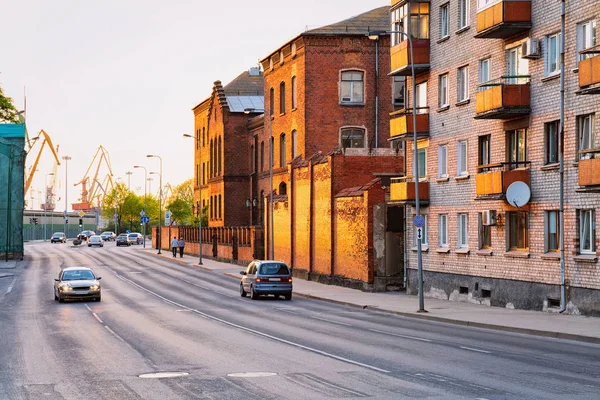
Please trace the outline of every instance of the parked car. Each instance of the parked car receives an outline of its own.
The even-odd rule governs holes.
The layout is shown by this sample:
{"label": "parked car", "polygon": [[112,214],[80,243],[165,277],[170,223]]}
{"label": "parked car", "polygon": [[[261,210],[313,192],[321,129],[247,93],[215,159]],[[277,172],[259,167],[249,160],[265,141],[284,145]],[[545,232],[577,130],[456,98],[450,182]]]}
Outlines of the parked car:
{"label": "parked car", "polygon": [[126,234],[120,234],[116,239],[116,246],[130,246],[131,244],[130,242],[129,244],[128,235]]}
{"label": "parked car", "polygon": [[88,238],[88,247],[97,246],[103,247],[104,243],[104,242],[101,236],[97,235],[93,235]]}
{"label": "parked car", "polygon": [[82,231],[79,235],[78,233],[77,239],[81,240],[82,241],[87,241],[89,237],[95,235],[95,232],[90,230],[84,230],[86,231]]}
{"label": "parked car", "polygon": [[54,232],[51,238],[51,243],[66,243],[66,238],[67,240],[65,233],[61,232]]}
{"label": "parked car", "polygon": [[86,267],[69,267],[61,270],[57,278],[54,279],[54,297],[55,301],[63,302],[67,299],[92,299],[96,301],[101,301],[101,286],[99,282],[101,277],[95,275],[91,269]]}
{"label": "parked car", "polygon": [[276,298],[283,295],[286,300],[291,300],[292,296],[292,278],[291,271],[287,265],[282,261],[262,260],[255,260],[248,265],[245,271],[240,272],[242,276],[239,289],[241,297],[245,297],[248,293],[252,299],[256,299],[260,296],[265,295],[275,295]]}
{"label": "parked car", "polygon": [[101,236],[104,241],[112,241],[116,240],[116,235],[114,232],[108,231],[104,231],[106,232],[102,232],[100,236]]}
{"label": "parked car", "polygon": [[131,244],[142,244],[144,240],[143,236],[139,233],[131,233],[127,235],[128,239],[128,242]]}

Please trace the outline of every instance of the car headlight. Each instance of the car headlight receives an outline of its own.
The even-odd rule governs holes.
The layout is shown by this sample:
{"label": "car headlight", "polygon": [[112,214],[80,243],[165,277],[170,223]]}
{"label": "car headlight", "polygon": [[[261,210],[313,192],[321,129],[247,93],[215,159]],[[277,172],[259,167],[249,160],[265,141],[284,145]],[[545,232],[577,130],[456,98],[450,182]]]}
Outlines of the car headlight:
{"label": "car headlight", "polygon": [[72,286],[71,288],[70,284],[61,284],[60,287],[59,287],[61,291],[70,291],[72,290]]}
{"label": "car headlight", "polygon": [[90,285],[90,290],[95,291],[99,290],[99,287],[101,286],[97,285],[92,285],[91,287]]}

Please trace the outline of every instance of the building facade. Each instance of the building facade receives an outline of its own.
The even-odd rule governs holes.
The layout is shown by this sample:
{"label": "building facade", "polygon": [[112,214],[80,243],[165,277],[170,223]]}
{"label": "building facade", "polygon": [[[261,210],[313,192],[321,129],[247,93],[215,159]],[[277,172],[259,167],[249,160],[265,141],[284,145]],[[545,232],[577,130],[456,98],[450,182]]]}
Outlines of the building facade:
{"label": "building facade", "polygon": [[[391,114],[391,137],[407,141],[407,175],[419,177],[421,214],[426,222],[421,238],[425,296],[514,308],[555,311],[598,315],[600,311],[600,267],[596,223],[600,206],[599,173],[594,160],[600,146],[596,121],[600,106],[597,85],[600,78],[600,58],[593,57],[598,37],[595,24],[600,17],[600,3],[593,1],[539,1],[474,0],[440,1],[392,0],[390,12],[391,31],[408,31],[413,41],[413,59],[405,34],[391,33],[391,74],[410,76],[412,62],[416,71],[416,93],[407,95],[418,107]],[[415,215],[414,179],[393,179],[391,202],[406,205],[407,222]],[[416,230],[411,226],[406,229],[412,251],[408,252],[408,291],[415,294],[417,286]],[[565,4],[564,70],[561,74],[561,4]],[[564,221],[561,228],[560,181],[564,169]],[[418,148],[413,152],[412,117],[417,118]],[[561,118],[561,88],[564,80],[564,118]],[[564,239],[564,268],[561,264],[561,231]],[[418,159],[418,172],[414,167],[415,153]],[[412,80],[409,76],[407,87],[412,89]]]}

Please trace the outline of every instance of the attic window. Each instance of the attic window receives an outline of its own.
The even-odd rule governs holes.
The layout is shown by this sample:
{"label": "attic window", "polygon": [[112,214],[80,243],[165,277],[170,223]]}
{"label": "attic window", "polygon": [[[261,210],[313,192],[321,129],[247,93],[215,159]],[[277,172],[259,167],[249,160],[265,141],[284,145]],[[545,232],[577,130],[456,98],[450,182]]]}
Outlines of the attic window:
{"label": "attic window", "polygon": [[282,49],[280,52],[280,64],[284,64],[284,53]]}

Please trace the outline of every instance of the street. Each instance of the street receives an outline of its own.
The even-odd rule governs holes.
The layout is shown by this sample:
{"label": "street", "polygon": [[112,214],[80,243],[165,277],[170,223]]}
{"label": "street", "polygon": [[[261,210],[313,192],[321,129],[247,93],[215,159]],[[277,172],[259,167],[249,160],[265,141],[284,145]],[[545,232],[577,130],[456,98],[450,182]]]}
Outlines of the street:
{"label": "street", "polygon": [[[424,398],[455,399],[597,399],[600,392],[600,345],[514,334],[413,319],[295,296],[292,301],[240,298],[236,279],[155,256],[153,250],[142,251],[141,246],[117,247],[110,241],[102,248],[38,242],[25,244],[26,260],[14,269],[0,269],[0,310],[0,399],[319,399],[342,398],[406,399]],[[53,300],[52,283],[62,266],[87,266],[102,277],[102,302],[77,301],[60,304]]]}

